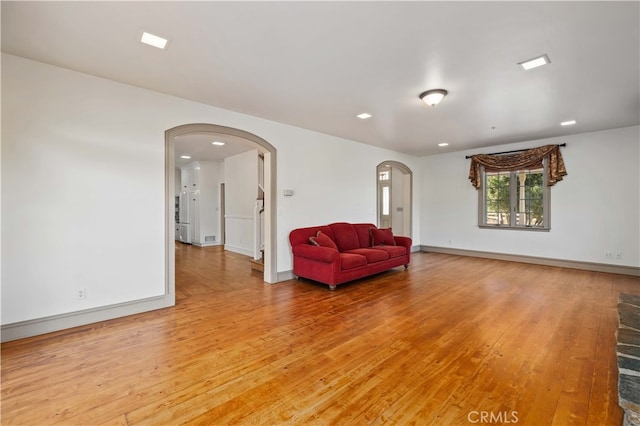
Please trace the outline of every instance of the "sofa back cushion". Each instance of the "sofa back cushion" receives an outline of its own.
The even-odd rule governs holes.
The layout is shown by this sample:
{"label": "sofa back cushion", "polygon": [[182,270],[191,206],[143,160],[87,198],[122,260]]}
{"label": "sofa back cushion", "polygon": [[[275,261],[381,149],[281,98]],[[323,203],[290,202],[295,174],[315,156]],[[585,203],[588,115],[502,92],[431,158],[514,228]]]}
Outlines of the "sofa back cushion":
{"label": "sofa back cushion", "polygon": [[372,241],[370,231],[371,228],[377,229],[375,225],[370,223],[358,223],[353,225],[358,236],[359,243],[361,248],[366,248],[372,246],[371,241]]}
{"label": "sofa back cushion", "polygon": [[360,242],[353,224],[341,222],[328,225],[332,232],[333,240],[336,244],[340,252],[344,252],[353,249],[360,248]]}
{"label": "sofa back cushion", "polygon": [[317,246],[331,248],[337,251],[337,247],[334,241],[326,234],[319,230],[315,237],[310,237],[309,239],[311,243]]}
{"label": "sofa back cushion", "polygon": [[371,242],[372,246],[395,246],[396,244],[391,228],[370,228],[371,238]]}

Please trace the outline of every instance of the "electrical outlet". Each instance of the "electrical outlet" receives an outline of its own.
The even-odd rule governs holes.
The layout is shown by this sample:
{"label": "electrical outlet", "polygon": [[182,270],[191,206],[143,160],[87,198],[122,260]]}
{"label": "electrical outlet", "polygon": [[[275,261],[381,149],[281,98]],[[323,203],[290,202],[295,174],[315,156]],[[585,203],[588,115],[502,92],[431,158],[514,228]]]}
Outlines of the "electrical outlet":
{"label": "electrical outlet", "polygon": [[81,299],[85,299],[86,297],[86,290],[85,288],[81,288],[76,290],[76,299],[80,300]]}
{"label": "electrical outlet", "polygon": [[607,259],[622,259],[622,253],[620,252],[605,251],[604,253],[604,257]]}

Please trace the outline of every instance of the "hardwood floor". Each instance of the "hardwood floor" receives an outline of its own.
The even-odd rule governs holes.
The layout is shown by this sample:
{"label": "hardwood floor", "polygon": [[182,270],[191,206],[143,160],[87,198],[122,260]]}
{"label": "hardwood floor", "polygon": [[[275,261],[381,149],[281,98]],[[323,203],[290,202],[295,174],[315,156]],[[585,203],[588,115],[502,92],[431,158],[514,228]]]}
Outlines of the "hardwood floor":
{"label": "hardwood floor", "polygon": [[177,307],[171,308],[2,344],[2,424],[112,424],[117,425],[218,424],[308,424],[323,425],[430,424],[621,425],[623,416],[617,404],[617,369],[615,359],[616,306],[618,293],[640,294],[640,280],[634,277],[439,254],[416,254],[408,271],[400,268],[329,291],[325,286],[302,280],[266,285],[259,274],[251,271],[248,258],[217,249],[178,245],[176,252]]}

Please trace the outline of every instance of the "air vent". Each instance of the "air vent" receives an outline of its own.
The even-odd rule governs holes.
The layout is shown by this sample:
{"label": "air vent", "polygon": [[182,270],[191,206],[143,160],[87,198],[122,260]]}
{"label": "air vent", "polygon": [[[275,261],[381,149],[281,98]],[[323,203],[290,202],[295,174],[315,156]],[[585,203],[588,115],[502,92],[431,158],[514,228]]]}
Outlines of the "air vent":
{"label": "air vent", "polygon": [[205,236],[205,242],[214,242],[216,241],[215,236]]}

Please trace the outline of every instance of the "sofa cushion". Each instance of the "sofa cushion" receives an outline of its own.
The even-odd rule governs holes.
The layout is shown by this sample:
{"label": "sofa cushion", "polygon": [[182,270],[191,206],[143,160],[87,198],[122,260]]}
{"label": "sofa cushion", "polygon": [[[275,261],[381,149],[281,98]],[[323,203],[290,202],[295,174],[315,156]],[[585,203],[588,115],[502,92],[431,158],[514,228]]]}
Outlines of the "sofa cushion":
{"label": "sofa cushion", "polygon": [[353,249],[360,248],[360,246],[357,234],[352,224],[340,222],[341,223],[334,223],[329,225],[330,228],[334,237],[334,241],[336,244],[340,252],[345,252]]}
{"label": "sofa cushion", "polygon": [[357,223],[352,225],[353,226],[358,236],[359,244],[359,248],[366,248],[371,247],[371,239],[370,228],[376,228],[376,225],[369,223]]}
{"label": "sofa cushion", "polygon": [[345,270],[367,265],[367,258],[359,254],[349,253],[340,253],[341,267],[342,270]]}
{"label": "sofa cushion", "polygon": [[386,260],[390,257],[388,253],[382,250],[376,250],[372,248],[360,248],[356,249],[350,250],[345,253],[349,253],[361,255],[366,258],[368,263],[372,263]]}
{"label": "sofa cushion", "polygon": [[333,240],[333,235],[330,228],[327,226],[316,226],[312,227],[300,228],[290,231],[289,240],[292,247],[297,245],[302,244],[308,245],[310,243],[309,238],[317,236],[318,231],[321,231]]}
{"label": "sofa cushion", "polygon": [[310,237],[309,239],[311,243],[317,246],[325,247],[330,248],[337,250],[337,247],[333,240],[328,236],[321,231],[318,231],[317,235],[314,237]]}
{"label": "sofa cushion", "polygon": [[383,245],[384,246],[380,246],[372,247],[372,249],[383,251],[384,251],[389,254],[389,257],[392,258],[403,256],[407,254],[407,250],[406,247],[401,246],[397,246]]}
{"label": "sofa cushion", "polygon": [[372,246],[379,246],[383,245],[394,246],[396,245],[391,228],[370,228],[370,233],[372,241]]}

